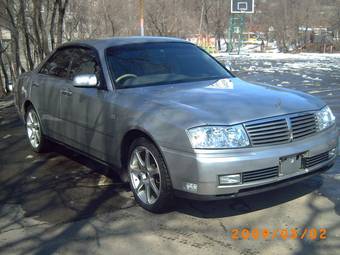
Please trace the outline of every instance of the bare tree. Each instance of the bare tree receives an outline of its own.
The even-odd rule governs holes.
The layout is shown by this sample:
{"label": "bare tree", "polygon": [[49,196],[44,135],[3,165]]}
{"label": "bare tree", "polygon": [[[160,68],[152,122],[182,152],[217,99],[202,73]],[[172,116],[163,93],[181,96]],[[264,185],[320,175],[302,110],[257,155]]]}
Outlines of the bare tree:
{"label": "bare tree", "polygon": [[64,19],[67,5],[69,0],[57,0],[56,2],[58,5],[58,13],[57,30],[57,45],[60,45],[62,42],[63,35],[63,31]]}

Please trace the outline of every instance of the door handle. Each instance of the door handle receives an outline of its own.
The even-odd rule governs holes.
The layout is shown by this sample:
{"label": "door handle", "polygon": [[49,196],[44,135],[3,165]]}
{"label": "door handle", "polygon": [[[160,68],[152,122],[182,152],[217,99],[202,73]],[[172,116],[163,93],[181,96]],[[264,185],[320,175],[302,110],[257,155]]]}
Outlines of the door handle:
{"label": "door handle", "polygon": [[64,89],[66,90],[61,90],[62,95],[69,96],[71,96],[73,92],[68,89]]}

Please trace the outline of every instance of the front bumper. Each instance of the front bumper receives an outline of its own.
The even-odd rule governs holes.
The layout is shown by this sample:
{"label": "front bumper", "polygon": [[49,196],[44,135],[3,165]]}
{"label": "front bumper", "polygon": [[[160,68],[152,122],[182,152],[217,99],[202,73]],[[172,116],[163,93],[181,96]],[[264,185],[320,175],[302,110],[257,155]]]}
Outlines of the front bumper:
{"label": "front bumper", "polygon": [[[334,163],[336,155],[330,157],[313,166],[302,169],[298,169],[294,172],[289,174],[281,175],[265,179],[252,181],[235,185],[219,185],[219,175],[234,174],[241,174],[268,168],[279,167],[279,162],[282,157],[301,154],[309,158],[331,151],[337,147],[337,131],[335,125],[333,127],[309,137],[289,143],[279,145],[239,149],[219,150],[196,150],[192,153],[169,149],[165,147],[161,147],[169,172],[175,192],[179,195],[189,197],[196,199],[218,199],[228,197],[233,197],[250,194],[278,187],[289,184],[315,173],[329,169]],[[186,187],[186,183],[197,184],[197,190],[189,193]]]}

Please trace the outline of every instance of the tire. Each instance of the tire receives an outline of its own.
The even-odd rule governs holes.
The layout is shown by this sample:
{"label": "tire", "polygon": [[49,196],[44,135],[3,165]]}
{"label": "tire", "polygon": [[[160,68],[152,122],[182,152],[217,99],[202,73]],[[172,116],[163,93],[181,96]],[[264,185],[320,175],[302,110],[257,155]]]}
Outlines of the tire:
{"label": "tire", "polygon": [[130,145],[129,154],[127,165],[130,186],[136,201],[141,207],[151,212],[158,213],[167,211],[172,205],[173,199],[173,195],[171,182],[165,162],[161,154],[155,145],[146,138],[138,138]]}
{"label": "tire", "polygon": [[42,127],[39,116],[38,115],[33,106],[29,106],[26,111],[25,118],[25,123],[26,133],[29,143],[31,147],[35,152],[39,153],[47,151],[48,146],[48,142],[46,138],[44,136],[42,132]]}

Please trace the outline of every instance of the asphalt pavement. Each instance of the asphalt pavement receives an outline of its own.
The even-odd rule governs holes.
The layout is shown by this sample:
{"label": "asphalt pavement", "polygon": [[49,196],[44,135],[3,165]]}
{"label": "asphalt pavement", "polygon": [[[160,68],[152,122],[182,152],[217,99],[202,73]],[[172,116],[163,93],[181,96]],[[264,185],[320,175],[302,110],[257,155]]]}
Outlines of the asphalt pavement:
{"label": "asphalt pavement", "polygon": [[[177,199],[175,208],[168,213],[157,215],[147,212],[136,205],[128,187],[124,184],[106,167],[81,156],[61,146],[53,145],[49,153],[37,154],[32,152],[25,137],[23,125],[18,118],[13,105],[8,98],[0,101],[0,254],[173,254],[240,254],[244,255],[267,254],[339,254],[340,246],[340,160],[338,159],[335,166],[327,172],[290,186],[273,191],[236,199],[211,202],[198,202],[181,199]],[[339,70],[340,58],[331,59],[334,63],[334,68],[322,70],[303,68],[296,70],[280,72],[280,68],[287,63],[295,63],[297,60],[265,60],[245,58],[235,58],[232,62],[236,73],[245,80],[268,83],[274,85],[301,90],[322,98],[330,105],[337,117],[338,126],[340,126],[340,75]],[[244,240],[240,237],[236,240],[232,240],[231,231],[235,229],[267,229],[272,237],[276,230],[297,228],[301,233],[305,229],[326,229],[326,239],[297,238],[293,240],[279,238],[263,238]],[[271,72],[263,72],[270,63]]]}

